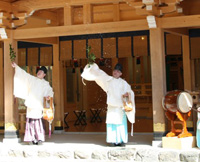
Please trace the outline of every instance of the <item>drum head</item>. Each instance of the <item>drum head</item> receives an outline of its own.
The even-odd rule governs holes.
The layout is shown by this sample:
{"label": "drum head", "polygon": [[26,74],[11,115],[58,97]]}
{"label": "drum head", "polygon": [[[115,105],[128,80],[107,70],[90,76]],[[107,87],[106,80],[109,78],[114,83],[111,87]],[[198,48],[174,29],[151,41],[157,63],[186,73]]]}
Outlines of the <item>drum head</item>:
{"label": "drum head", "polygon": [[162,106],[165,111],[167,110],[165,106],[165,97],[163,97],[162,100]]}
{"label": "drum head", "polygon": [[189,93],[185,92],[181,92],[178,97],[177,100],[177,106],[180,112],[185,113],[189,112],[193,106],[193,101],[192,97]]}

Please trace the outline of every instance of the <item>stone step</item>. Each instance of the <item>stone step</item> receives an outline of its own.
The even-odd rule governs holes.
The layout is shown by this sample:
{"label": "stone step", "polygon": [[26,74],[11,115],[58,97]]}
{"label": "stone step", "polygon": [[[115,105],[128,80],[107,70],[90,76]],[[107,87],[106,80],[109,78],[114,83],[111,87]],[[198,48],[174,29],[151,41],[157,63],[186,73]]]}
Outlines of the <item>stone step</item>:
{"label": "stone step", "polygon": [[26,143],[22,142],[18,143],[6,143],[0,142],[0,162],[14,162],[18,161],[23,162],[41,162],[39,161],[50,162],[52,161],[57,162],[63,161],[70,162],[74,162],[78,161],[83,162],[112,162],[114,161],[119,162],[123,161],[124,162],[196,162],[200,161],[200,150],[197,148],[188,148],[180,150],[176,149],[171,149],[151,146],[149,140],[151,140],[150,134],[137,134],[132,137],[129,137],[129,141],[127,145],[122,147],[111,147],[105,143],[105,134],[97,134],[93,135],[89,134],[63,134],[57,135],[53,134],[51,138],[47,138],[45,142],[41,145],[30,145]]}
{"label": "stone step", "polygon": [[119,161],[151,162],[198,162],[200,159],[200,149],[194,148],[187,150],[177,150],[171,149],[155,148],[151,146],[143,145],[131,145],[123,147],[116,147],[100,146],[89,144],[62,144],[46,143],[42,145],[30,145],[16,144],[11,146],[3,144],[0,145],[0,161],[4,161],[9,162],[18,160],[23,161],[56,161],[85,161],[89,162],[102,161],[111,162],[109,161],[114,161],[121,162]]}

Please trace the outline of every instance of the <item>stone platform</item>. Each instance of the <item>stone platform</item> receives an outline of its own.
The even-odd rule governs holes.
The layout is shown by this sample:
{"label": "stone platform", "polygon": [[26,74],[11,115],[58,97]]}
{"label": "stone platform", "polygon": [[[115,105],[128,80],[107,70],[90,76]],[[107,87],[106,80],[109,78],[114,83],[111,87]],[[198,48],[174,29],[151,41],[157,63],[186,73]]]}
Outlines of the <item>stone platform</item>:
{"label": "stone platform", "polygon": [[111,147],[107,145],[105,141],[106,137],[105,133],[97,134],[65,134],[53,134],[51,138],[47,137],[46,142],[41,145],[29,145],[23,142],[19,143],[7,144],[0,141],[0,162],[17,162],[15,161],[24,162],[41,162],[39,161],[48,162],[57,162],[61,161],[72,162],[80,161],[87,162],[96,162],[100,161],[109,162],[114,161],[119,162],[123,161],[124,162],[128,161],[135,162],[196,162],[200,161],[200,150],[197,148],[183,149],[185,150],[170,149],[155,147],[151,146],[153,134],[137,134],[135,133],[133,137],[129,136],[129,143],[124,147]]}

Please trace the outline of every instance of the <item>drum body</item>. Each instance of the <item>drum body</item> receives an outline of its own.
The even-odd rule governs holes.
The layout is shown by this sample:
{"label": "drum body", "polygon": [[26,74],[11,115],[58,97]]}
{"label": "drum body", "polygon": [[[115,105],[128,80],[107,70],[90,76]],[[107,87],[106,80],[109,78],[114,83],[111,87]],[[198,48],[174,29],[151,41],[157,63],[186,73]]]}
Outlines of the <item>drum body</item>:
{"label": "drum body", "polygon": [[192,96],[188,93],[183,91],[177,90],[173,91],[171,91],[167,93],[165,97],[164,97],[162,102],[163,107],[166,111],[170,111],[170,112],[175,114],[178,111],[182,113],[188,113],[191,109],[193,105],[193,101]]}

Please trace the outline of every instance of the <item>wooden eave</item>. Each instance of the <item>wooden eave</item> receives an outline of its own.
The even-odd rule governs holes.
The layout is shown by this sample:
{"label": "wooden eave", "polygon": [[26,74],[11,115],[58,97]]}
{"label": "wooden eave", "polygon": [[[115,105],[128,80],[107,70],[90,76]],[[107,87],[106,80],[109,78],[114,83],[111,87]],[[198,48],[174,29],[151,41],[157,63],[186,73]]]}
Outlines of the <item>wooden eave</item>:
{"label": "wooden eave", "polygon": [[[16,17],[11,21],[14,25],[15,30],[11,30],[11,28],[6,30],[9,36],[10,31],[13,31],[13,39],[29,39],[44,38],[71,35],[91,34],[98,33],[120,32],[127,31],[148,30],[149,28],[146,16],[155,16],[156,27],[170,30],[171,29],[185,28],[200,27],[200,12],[198,9],[200,5],[199,1],[195,0],[184,0],[182,3],[181,0],[162,0],[162,5],[157,3],[161,1],[156,0],[151,4],[147,4],[140,0],[56,0],[58,1],[52,0],[18,0],[14,1],[4,0],[0,0],[0,8],[3,13],[9,14],[14,13]],[[46,20],[51,20],[53,26],[44,27],[21,29],[17,27],[25,24],[28,17],[33,17],[40,18]],[[93,18],[94,14],[104,14],[109,12],[113,17],[108,20],[110,21],[97,22],[93,22]],[[131,20],[122,20],[119,13],[123,11],[132,12],[139,16]],[[74,10],[79,10],[80,8],[82,21],[75,24],[73,22]],[[174,13],[174,11],[177,7],[181,7],[187,11],[180,13]],[[10,22],[9,18],[3,17],[2,20]],[[161,8],[163,13],[165,12],[164,16],[159,15]],[[150,5],[152,7],[151,11],[145,9]],[[63,21],[59,23],[59,18],[62,17]],[[192,5],[188,10],[187,8],[188,4]],[[174,14],[169,14],[167,13],[173,11]],[[188,33],[182,30],[180,33]],[[195,8],[193,12],[192,11],[193,8]],[[95,7],[95,10],[92,9]],[[7,12],[6,10],[7,5]]]}

